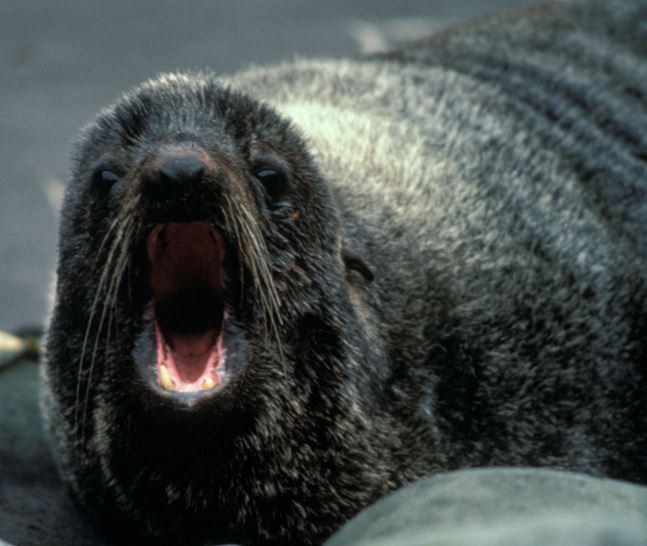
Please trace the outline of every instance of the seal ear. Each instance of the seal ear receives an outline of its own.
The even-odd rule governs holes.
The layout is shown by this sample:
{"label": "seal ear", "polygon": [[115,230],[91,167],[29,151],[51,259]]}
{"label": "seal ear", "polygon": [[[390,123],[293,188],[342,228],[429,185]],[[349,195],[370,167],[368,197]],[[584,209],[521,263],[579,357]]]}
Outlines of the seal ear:
{"label": "seal ear", "polygon": [[341,252],[342,259],[348,271],[349,270],[353,270],[361,274],[368,283],[374,280],[374,274],[364,259],[360,255],[355,253],[344,247]]}

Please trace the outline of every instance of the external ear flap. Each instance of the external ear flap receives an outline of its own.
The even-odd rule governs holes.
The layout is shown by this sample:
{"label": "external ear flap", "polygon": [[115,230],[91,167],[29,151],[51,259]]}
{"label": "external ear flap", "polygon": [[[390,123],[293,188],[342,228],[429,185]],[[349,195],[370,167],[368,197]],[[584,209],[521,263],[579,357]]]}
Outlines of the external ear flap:
{"label": "external ear flap", "polygon": [[353,270],[361,274],[368,283],[374,280],[374,274],[368,265],[362,257],[346,248],[342,248],[341,254],[345,265],[348,270]]}

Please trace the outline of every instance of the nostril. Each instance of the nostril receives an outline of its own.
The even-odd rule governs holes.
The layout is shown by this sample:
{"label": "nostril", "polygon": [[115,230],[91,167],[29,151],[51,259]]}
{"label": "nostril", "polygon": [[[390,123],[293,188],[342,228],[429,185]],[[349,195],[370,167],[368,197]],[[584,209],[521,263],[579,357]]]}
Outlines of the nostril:
{"label": "nostril", "polygon": [[161,180],[165,183],[170,185],[177,184],[182,184],[192,182],[196,182],[200,180],[205,170],[205,165],[196,155],[188,155],[184,156],[178,156],[167,159],[161,164],[159,171]]}
{"label": "nostril", "polygon": [[203,219],[207,210],[212,210],[207,197],[209,192],[219,179],[219,175],[215,165],[207,153],[197,146],[180,145],[172,146],[168,145],[159,147],[156,152],[145,159],[140,170],[135,189],[140,196],[139,201],[148,220],[156,223],[181,222]]}

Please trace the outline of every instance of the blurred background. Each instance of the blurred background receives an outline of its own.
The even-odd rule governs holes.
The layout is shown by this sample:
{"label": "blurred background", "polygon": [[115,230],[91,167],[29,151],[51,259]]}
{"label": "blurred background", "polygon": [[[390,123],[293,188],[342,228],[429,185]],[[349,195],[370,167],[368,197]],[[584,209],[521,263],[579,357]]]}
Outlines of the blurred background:
{"label": "blurred background", "polygon": [[419,38],[435,30],[464,19],[531,2],[527,0],[331,0],[213,1],[118,0],[114,1],[82,0],[0,0],[0,291],[0,330],[12,330],[41,323],[45,317],[55,264],[58,212],[68,171],[68,158],[77,130],[101,108],[115,99],[121,92],[165,70],[209,69],[219,73],[229,73],[256,64],[263,65],[300,56],[336,57],[383,49],[406,40]]}

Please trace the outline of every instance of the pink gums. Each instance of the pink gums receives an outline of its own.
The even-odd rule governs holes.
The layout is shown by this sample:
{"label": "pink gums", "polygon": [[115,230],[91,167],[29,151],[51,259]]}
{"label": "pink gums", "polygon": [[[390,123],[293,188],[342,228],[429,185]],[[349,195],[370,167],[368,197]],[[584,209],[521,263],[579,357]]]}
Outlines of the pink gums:
{"label": "pink gums", "polygon": [[[206,365],[202,374],[191,381],[181,377],[176,362],[177,354],[165,342],[157,322],[155,323],[157,354],[157,361],[158,383],[162,386],[160,375],[160,366],[165,365],[169,372],[171,378],[175,384],[175,392],[193,392],[203,390],[202,383],[210,376],[214,383],[214,387],[220,384],[224,370],[225,356],[222,345],[222,335],[219,335],[215,345],[215,349],[211,348]],[[182,355],[182,359],[193,358],[204,358],[204,355]]]}

